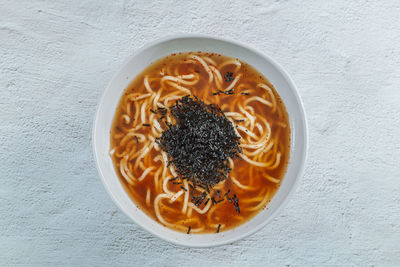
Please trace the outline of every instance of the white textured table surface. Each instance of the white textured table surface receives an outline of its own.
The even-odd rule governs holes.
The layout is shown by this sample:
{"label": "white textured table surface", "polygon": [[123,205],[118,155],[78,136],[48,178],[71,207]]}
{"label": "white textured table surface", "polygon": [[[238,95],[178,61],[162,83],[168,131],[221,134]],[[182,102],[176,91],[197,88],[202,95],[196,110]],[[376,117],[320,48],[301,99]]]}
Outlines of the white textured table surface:
{"label": "white textured table surface", "polygon": [[[191,265],[195,266],[252,265],[400,265],[400,2],[396,0],[378,1],[327,1],[323,6],[321,1],[221,1],[216,5],[209,1],[80,1],[30,1],[0,0],[0,265],[84,265],[88,266],[131,265]],[[272,56],[288,70],[297,84],[308,115],[310,140],[309,157],[304,177],[288,205],[274,221],[258,233],[233,244],[211,249],[193,249],[174,246],[150,235],[130,221],[113,203],[100,182],[92,156],[91,141],[91,125],[97,102],[105,86],[127,56],[147,42],[170,33],[203,33],[235,39],[246,43]]]}

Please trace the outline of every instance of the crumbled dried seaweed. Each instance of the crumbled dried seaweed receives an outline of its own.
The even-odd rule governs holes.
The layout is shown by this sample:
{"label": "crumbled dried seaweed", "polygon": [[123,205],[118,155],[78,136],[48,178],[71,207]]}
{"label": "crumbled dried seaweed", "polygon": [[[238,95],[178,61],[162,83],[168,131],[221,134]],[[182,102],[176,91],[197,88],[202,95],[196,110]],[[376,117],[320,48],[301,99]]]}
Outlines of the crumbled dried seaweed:
{"label": "crumbled dried seaweed", "polygon": [[234,80],[233,73],[231,72],[226,72],[224,76],[224,80],[227,82],[229,82],[233,80]]}
{"label": "crumbled dried seaweed", "polygon": [[[221,181],[227,178],[230,171],[228,159],[233,158],[241,151],[239,144],[239,139],[235,134],[233,126],[218,106],[212,104],[208,105],[195,97],[186,96],[176,101],[175,105],[169,108],[170,115],[175,118],[176,124],[167,124],[168,128],[164,131],[159,139],[161,147],[169,156],[169,162],[173,163],[179,176],[189,180],[195,186],[199,186],[208,190]],[[165,109],[158,110],[160,114],[165,115],[167,110]],[[204,195],[201,202],[205,199]]]}

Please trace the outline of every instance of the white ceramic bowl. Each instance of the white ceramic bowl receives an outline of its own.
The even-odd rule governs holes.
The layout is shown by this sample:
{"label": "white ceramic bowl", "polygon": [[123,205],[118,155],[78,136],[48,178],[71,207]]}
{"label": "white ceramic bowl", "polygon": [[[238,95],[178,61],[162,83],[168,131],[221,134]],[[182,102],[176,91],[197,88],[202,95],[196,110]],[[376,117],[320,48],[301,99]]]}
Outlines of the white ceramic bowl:
{"label": "white ceramic bowl", "polygon": [[[305,114],[302,103],[293,82],[287,73],[269,57],[243,44],[218,38],[199,35],[179,35],[163,38],[153,42],[136,51],[134,55],[129,58],[113,78],[104,92],[98,107],[93,128],[93,143],[94,153],[98,169],[104,185],[111,197],[120,209],[126,213],[133,221],[149,232],[163,239],[176,244],[193,247],[210,247],[230,243],[245,237],[255,232],[272,220],[287,201],[290,195],[294,190],[303,171],[306,158],[307,146],[307,130]],[[139,209],[132,201],[121,184],[114,169],[112,160],[109,155],[110,139],[110,130],[117,105],[124,90],[135,77],[147,66],[158,59],[174,52],[201,51],[214,52],[240,59],[248,63],[264,74],[275,87],[282,99],[288,112],[291,129],[291,148],[288,168],[282,183],[279,189],[269,204],[268,209],[264,209],[250,221],[234,229],[218,234],[190,234],[180,233],[169,229],[156,222]]]}

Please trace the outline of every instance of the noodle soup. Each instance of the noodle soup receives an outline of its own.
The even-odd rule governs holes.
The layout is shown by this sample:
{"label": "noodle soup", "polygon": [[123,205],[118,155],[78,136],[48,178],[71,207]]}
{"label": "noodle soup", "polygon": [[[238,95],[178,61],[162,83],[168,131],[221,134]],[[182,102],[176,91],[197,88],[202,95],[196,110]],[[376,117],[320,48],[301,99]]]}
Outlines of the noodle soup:
{"label": "noodle soup", "polygon": [[219,233],[241,225],[266,207],[279,187],[285,173],[290,151],[290,128],[286,110],[278,94],[272,84],[256,70],[241,60],[213,53],[191,52],[170,55],[153,63],[134,79],[122,96],[116,111],[111,131],[111,142],[110,155],[122,184],[134,203],[147,214],[161,224],[171,229],[188,233]]}

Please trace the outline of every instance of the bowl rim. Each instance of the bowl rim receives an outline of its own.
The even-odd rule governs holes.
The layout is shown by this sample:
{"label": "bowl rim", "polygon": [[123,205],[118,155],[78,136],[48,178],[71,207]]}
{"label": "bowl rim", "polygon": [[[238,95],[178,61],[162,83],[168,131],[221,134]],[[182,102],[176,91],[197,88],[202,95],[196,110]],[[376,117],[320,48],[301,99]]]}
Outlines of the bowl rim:
{"label": "bowl rim", "polygon": [[[120,210],[124,213],[138,226],[155,236],[173,244],[186,247],[201,248],[207,248],[221,246],[235,242],[251,235],[263,228],[282,211],[298,187],[300,178],[304,175],[304,171],[308,155],[308,144],[309,140],[307,119],[303,102],[298,92],[298,90],[293,80],[284,68],[268,55],[239,41],[234,40],[221,37],[217,37],[204,34],[182,33],[180,34],[173,34],[162,37],[146,43],[125,59],[114,74],[103,91],[101,96],[97,102],[94,120],[92,126],[92,152],[94,156],[97,171],[100,176],[102,183],[110,197]],[[239,234],[228,239],[218,240],[208,244],[194,244],[187,241],[168,238],[143,223],[139,222],[121,206],[111,190],[107,185],[105,181],[105,176],[101,170],[96,145],[96,126],[100,118],[100,106],[104,101],[106,93],[109,89],[114,81],[122,70],[132,59],[145,50],[153,46],[169,41],[177,39],[186,39],[191,38],[208,39],[230,43],[248,50],[253,53],[259,56],[270,63],[283,77],[290,86],[300,110],[299,118],[304,129],[303,134],[304,136],[302,148],[302,154],[299,160],[299,168],[294,181],[287,194],[280,205],[262,222],[246,232]]]}

